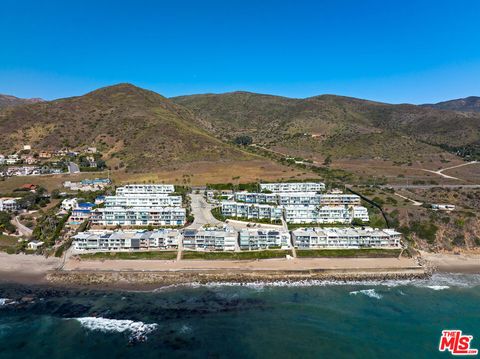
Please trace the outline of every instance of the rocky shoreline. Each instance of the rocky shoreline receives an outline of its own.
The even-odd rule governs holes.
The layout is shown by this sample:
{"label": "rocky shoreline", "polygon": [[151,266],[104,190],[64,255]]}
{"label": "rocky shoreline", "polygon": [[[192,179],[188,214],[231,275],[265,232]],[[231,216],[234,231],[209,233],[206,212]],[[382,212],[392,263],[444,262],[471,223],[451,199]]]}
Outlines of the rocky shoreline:
{"label": "rocky shoreline", "polygon": [[319,270],[297,271],[230,271],[226,272],[218,271],[87,271],[52,271],[47,274],[46,279],[50,284],[65,286],[79,286],[123,289],[128,288],[139,288],[144,289],[165,287],[178,285],[224,283],[239,283],[243,284],[260,282],[265,283],[283,282],[330,281],[346,282],[363,281],[408,280],[428,278],[432,273],[426,268],[413,267],[398,269],[346,270]]}

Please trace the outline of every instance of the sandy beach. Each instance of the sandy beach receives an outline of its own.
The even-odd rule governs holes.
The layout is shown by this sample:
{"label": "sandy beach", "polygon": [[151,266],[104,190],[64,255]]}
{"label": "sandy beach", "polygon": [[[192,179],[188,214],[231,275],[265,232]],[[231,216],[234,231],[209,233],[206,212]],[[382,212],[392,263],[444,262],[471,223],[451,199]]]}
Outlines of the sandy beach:
{"label": "sandy beach", "polygon": [[0,282],[38,283],[42,283],[46,282],[45,275],[50,271],[54,270],[60,266],[62,262],[61,259],[53,257],[46,258],[42,256],[19,254],[9,254],[0,252]]}
{"label": "sandy beach", "polygon": [[437,253],[421,252],[422,258],[428,261],[430,265],[434,267],[437,271],[444,272],[467,273],[480,273],[480,254],[476,253],[463,253],[459,254],[441,253]]}
{"label": "sandy beach", "polygon": [[64,265],[64,270],[87,271],[205,271],[213,270],[236,271],[289,271],[328,270],[383,269],[420,268],[414,259],[408,258],[305,258],[286,259],[282,258],[280,259],[248,260],[183,260],[179,261],[169,260],[79,260],[71,259]]}
{"label": "sandy beach", "polygon": [[10,255],[0,252],[0,282],[13,282],[31,284],[47,284],[67,286],[106,286],[110,288],[131,288],[142,289],[151,286],[164,286],[194,282],[237,282],[297,280],[330,280],[397,279],[420,277],[430,274],[431,268],[443,272],[480,273],[480,254],[444,254],[422,253],[422,258],[428,266],[420,266],[415,258],[301,258],[288,259],[282,258],[258,260],[124,260],[80,260],[73,256],[64,263],[61,259],[30,255]]}

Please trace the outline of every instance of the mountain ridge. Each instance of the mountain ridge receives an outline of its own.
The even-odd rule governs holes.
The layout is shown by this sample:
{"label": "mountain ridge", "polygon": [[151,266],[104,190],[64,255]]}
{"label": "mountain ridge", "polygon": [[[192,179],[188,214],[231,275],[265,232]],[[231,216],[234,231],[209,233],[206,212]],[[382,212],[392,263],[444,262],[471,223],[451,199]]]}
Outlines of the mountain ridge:
{"label": "mountain ridge", "polygon": [[250,157],[239,149],[224,143],[196,125],[189,110],[176,105],[166,98],[152,91],[142,89],[130,84],[120,84],[94,90],[84,95],[22,106],[7,108],[0,113],[0,132],[8,134],[0,146],[1,152],[14,148],[20,148],[22,144],[29,143],[35,148],[49,149],[70,148],[84,148],[88,146],[95,146],[102,152],[113,167],[137,171],[156,168],[188,162],[203,161],[217,161],[249,158]]}
{"label": "mountain ridge", "polygon": [[44,100],[40,98],[31,98],[29,99],[19,98],[15,96],[3,94],[0,94],[0,109],[8,107],[17,106],[21,105],[34,103],[43,102]]}
{"label": "mountain ridge", "polygon": [[450,100],[440,102],[431,104],[424,104],[420,106],[433,108],[443,110],[457,111],[466,112],[480,112],[480,96],[468,96],[468,97]]}
{"label": "mountain ridge", "polygon": [[261,94],[236,92],[216,95],[197,95],[174,97],[172,101],[190,109],[206,128],[225,140],[232,140],[235,136],[247,135],[263,145],[308,154],[321,152],[332,156],[348,158],[376,157],[397,161],[411,161],[415,152],[442,152],[445,148],[454,153],[458,147],[478,146],[479,140],[480,115],[473,113],[463,113],[439,110],[410,104],[401,104],[395,105],[343,96],[329,95],[314,96],[304,99],[294,99]]}
{"label": "mountain ridge", "polygon": [[42,149],[98,147],[112,167],[137,171],[148,170],[187,162],[204,161],[223,161],[251,159],[253,155],[232,144],[237,136],[251,136],[255,145],[291,155],[319,161],[327,157],[341,159],[380,159],[406,163],[419,160],[431,160],[432,156],[442,157],[446,152],[474,154],[480,147],[480,113],[433,109],[429,107],[407,104],[391,104],[337,95],[321,95],[300,99],[242,91],[219,94],[190,95],[167,98],[155,92],[126,83],[122,83],[93,90],[85,95],[0,109],[0,132],[7,134],[0,145],[0,152],[10,151],[27,143]]}

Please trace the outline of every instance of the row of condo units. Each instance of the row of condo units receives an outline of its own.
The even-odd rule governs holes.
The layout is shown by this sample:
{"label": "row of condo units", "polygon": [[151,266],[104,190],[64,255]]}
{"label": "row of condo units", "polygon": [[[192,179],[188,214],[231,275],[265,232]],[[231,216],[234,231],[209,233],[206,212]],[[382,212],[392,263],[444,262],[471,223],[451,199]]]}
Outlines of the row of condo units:
{"label": "row of condo units", "polygon": [[102,226],[180,226],[185,224],[186,218],[186,208],[176,207],[106,207],[104,208],[98,208],[93,211],[91,215],[91,225]]}
{"label": "row of condo units", "polygon": [[170,195],[161,193],[143,194],[136,193],[134,194],[127,194],[111,196],[105,196],[104,201],[106,207],[181,207],[182,203],[182,196]]}
{"label": "row of condo units", "polygon": [[93,230],[81,232],[73,236],[74,242],[74,249],[82,251],[113,251],[149,249],[177,249],[182,237],[180,231],[172,229],[159,229],[154,231],[131,231]]}
{"label": "row of condo units", "polygon": [[298,249],[304,249],[355,248],[363,248],[367,247],[372,248],[401,247],[401,234],[392,229],[375,229],[368,227],[360,228],[303,228],[292,231],[292,241]]}
{"label": "row of condo units", "polygon": [[268,204],[291,205],[360,205],[361,201],[360,196],[353,194],[336,194],[332,193],[320,194],[316,192],[296,192],[274,193],[236,192],[234,195],[235,201],[247,203]]}
{"label": "row of condo units", "polygon": [[328,224],[328,223],[332,224],[336,223],[345,224],[351,223],[355,219],[361,220],[363,222],[369,222],[369,216],[367,208],[360,206],[315,206],[312,205],[308,206],[284,206],[285,216],[285,220],[287,223],[298,224],[307,224],[311,223]]}
{"label": "row of condo units", "polygon": [[321,192],[325,191],[325,184],[320,182],[291,182],[287,183],[260,183],[260,191],[263,192],[267,191],[276,193],[283,192]]}
{"label": "row of condo units", "polygon": [[93,225],[102,226],[179,226],[184,225],[186,221],[186,209],[182,207],[182,197],[177,195],[171,195],[175,190],[173,185],[155,184],[131,184],[116,189],[116,196],[104,196],[104,208],[97,208],[92,212],[91,221]]}
{"label": "row of condo units", "polygon": [[248,228],[237,231],[227,225],[220,227],[204,227],[197,229],[186,229],[182,231],[174,229],[161,229],[150,231],[121,230],[117,231],[107,230],[92,230],[79,233],[74,236],[74,249],[81,251],[120,251],[124,250],[177,249],[181,241],[185,250],[210,251],[259,250],[268,249],[288,249],[294,246],[300,249],[316,249],[323,248],[327,249],[350,248],[398,248],[401,244],[401,234],[391,229],[373,229],[368,227],[356,228],[305,228],[297,229],[291,232],[281,229],[256,229]]}
{"label": "row of condo units", "polygon": [[266,219],[272,221],[278,221],[284,218],[287,223],[297,223],[301,224],[314,223],[351,223],[354,219],[358,219],[368,223],[369,217],[367,208],[360,206],[320,206],[308,205],[280,206],[265,204],[253,204],[229,201],[223,201],[221,205],[222,216],[233,218],[258,219]]}
{"label": "row of condo units", "polygon": [[129,184],[116,189],[116,195],[120,196],[128,194],[165,194],[174,193],[175,191],[174,185],[170,184]]}
{"label": "row of condo units", "polygon": [[307,182],[294,182],[290,183],[268,183],[260,184],[260,188],[263,192],[256,193],[252,192],[236,192],[233,197],[235,201],[225,201],[221,203],[222,215],[226,217],[253,219],[263,219],[277,221],[283,218],[289,223],[305,224],[310,223],[351,223],[355,218],[365,222],[369,222],[368,210],[360,205],[361,201],[360,197],[354,194],[332,193],[318,193],[325,190],[325,185],[321,183]]}

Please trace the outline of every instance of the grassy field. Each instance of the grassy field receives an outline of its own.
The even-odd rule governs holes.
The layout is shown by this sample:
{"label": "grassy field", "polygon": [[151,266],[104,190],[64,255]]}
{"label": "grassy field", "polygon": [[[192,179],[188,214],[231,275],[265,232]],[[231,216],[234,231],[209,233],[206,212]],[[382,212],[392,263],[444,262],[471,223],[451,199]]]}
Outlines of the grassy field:
{"label": "grassy field", "polygon": [[297,257],[311,258],[314,257],[347,258],[365,258],[398,257],[401,251],[400,249],[382,249],[366,248],[364,249],[323,249],[301,250],[297,250]]}
{"label": "grassy field", "polygon": [[137,259],[146,260],[171,260],[176,259],[177,255],[177,251],[151,251],[149,252],[100,252],[84,254],[79,255],[80,259],[89,260],[133,260]]}
{"label": "grassy field", "polygon": [[112,172],[112,178],[116,184],[139,182],[140,183],[146,182],[169,183],[198,186],[210,183],[241,183],[256,182],[260,180],[275,181],[309,178],[316,177],[311,172],[303,171],[278,164],[269,160],[256,159],[248,161],[232,161],[212,162],[200,161],[193,164],[183,164],[170,168],[160,169],[153,173],[127,173],[120,171],[116,172]]}
{"label": "grassy field", "polygon": [[[110,175],[115,184],[119,185],[127,183],[171,183],[181,185],[205,185],[209,183],[240,183],[255,182],[260,180],[273,181],[313,178],[315,174],[281,165],[269,160],[256,159],[248,161],[234,161],[204,162],[200,161],[193,164],[183,164],[170,168],[160,169],[156,172],[138,173],[119,171],[111,171]],[[83,179],[101,177],[107,177],[107,172],[101,173],[83,173],[72,175],[67,174],[39,176],[14,176],[0,182],[0,193],[9,193],[27,183],[33,183],[44,187],[50,191],[54,189],[61,189],[64,181],[79,181]]]}
{"label": "grassy field", "polygon": [[98,172],[96,173],[82,173],[70,175],[68,174],[48,175],[36,176],[16,176],[10,177],[0,182],[0,193],[9,193],[25,184],[31,183],[45,187],[49,191],[62,188],[63,182],[68,181],[79,181],[83,179],[101,178],[107,176],[107,172]]}
{"label": "grassy field", "polygon": [[291,250],[264,250],[262,251],[256,251],[234,252],[203,252],[185,251],[183,254],[183,259],[216,260],[249,260],[258,259],[279,258],[283,258],[287,255],[292,255]]}
{"label": "grassy field", "polygon": [[17,237],[0,234],[0,251],[8,252],[9,253],[14,251],[16,246],[18,242],[17,242],[19,238]]}

